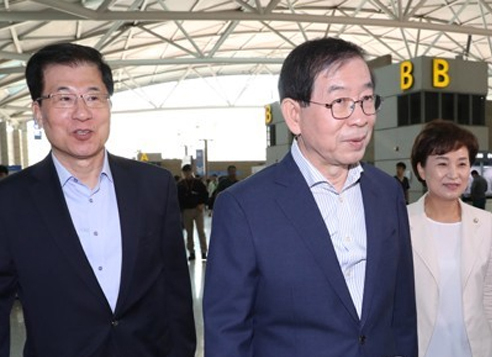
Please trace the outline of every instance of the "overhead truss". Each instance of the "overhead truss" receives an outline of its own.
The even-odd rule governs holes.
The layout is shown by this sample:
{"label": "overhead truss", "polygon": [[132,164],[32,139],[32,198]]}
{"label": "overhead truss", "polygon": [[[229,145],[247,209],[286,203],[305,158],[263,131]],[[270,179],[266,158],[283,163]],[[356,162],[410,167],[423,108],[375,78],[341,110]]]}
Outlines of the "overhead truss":
{"label": "overhead truss", "polygon": [[[30,118],[30,101],[23,75],[25,64],[31,54],[44,45],[62,41],[69,41],[92,46],[100,50],[114,70],[117,92],[163,82],[181,82],[189,78],[241,74],[278,73],[283,59],[292,48],[306,40],[326,36],[339,36],[358,44],[366,50],[370,59],[388,55],[396,62],[424,55],[449,58],[461,57],[467,60],[492,62],[492,1],[479,0],[273,0],[20,0],[0,0],[0,120],[22,121]],[[489,70],[489,88],[492,88],[492,66]]]}

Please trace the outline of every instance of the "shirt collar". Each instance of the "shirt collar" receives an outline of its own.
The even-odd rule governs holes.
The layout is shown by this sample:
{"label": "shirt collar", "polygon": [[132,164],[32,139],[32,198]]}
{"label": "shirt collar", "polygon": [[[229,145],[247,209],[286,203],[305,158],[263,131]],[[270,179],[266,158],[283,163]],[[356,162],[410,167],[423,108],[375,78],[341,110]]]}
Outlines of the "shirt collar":
{"label": "shirt collar", "polygon": [[[322,183],[328,183],[332,188],[333,186],[305,157],[302,153],[299,147],[298,143],[296,139],[294,139],[291,148],[291,153],[295,162],[299,168],[309,187],[312,188],[312,187]],[[359,162],[355,164],[350,166],[348,174],[347,179],[344,185],[344,189],[345,189],[357,183],[361,176],[363,171],[364,171]]]}
{"label": "shirt collar", "polygon": [[[51,151],[51,154],[54,164],[57,173],[62,187],[72,178],[78,179],[72,175],[63,165],[56,157]],[[100,177],[106,176],[110,182],[113,182],[113,178],[111,172],[109,164],[108,155],[106,149],[104,153],[104,157],[103,166],[100,175]]]}

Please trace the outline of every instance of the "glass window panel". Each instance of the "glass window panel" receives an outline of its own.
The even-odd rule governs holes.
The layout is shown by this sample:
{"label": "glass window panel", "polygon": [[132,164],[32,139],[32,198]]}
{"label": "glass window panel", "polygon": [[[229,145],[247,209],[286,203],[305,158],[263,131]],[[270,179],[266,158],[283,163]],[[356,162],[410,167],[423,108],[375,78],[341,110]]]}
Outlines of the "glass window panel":
{"label": "glass window panel", "polygon": [[472,124],[475,125],[485,125],[485,98],[482,96],[475,95],[473,96],[472,97]]}
{"label": "glass window panel", "polygon": [[408,126],[409,124],[409,96],[407,95],[403,95],[398,97],[398,126]]}
{"label": "glass window panel", "polygon": [[421,118],[422,106],[421,94],[420,92],[418,93],[412,93],[410,96],[410,124],[418,124],[422,123],[422,116]]}
{"label": "glass window panel", "polygon": [[466,94],[459,94],[458,97],[458,105],[457,120],[458,124],[469,125],[471,121],[470,118],[470,96]]}
{"label": "glass window panel", "polygon": [[441,112],[442,114],[441,119],[445,119],[449,120],[454,121],[454,94],[452,93],[442,93],[441,96]]}
{"label": "glass window panel", "polygon": [[439,114],[439,94],[436,92],[425,92],[425,122],[427,122],[431,121],[440,117]]}

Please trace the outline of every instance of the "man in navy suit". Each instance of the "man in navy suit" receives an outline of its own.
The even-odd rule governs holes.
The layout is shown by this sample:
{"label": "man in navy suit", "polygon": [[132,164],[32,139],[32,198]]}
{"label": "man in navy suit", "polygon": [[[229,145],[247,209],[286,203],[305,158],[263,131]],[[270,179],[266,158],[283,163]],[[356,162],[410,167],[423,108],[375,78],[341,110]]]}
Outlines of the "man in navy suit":
{"label": "man in navy suit", "polygon": [[114,93],[111,70],[98,51],[92,48],[73,44],[57,44],[45,47],[32,56],[27,65],[26,76],[31,96],[34,119],[44,130],[52,150],[43,161],[5,179],[0,184],[0,357],[9,357],[9,315],[16,294],[23,305],[27,334],[24,357],[193,357],[195,350],[195,334],[190,281],[181,228],[175,181],[169,172],[157,167],[110,155],[105,148],[110,126],[110,96]]}
{"label": "man in navy suit", "polygon": [[412,258],[405,201],[400,186],[392,177],[373,167],[360,162],[368,145],[382,99],[375,92],[373,77],[358,46],[340,39],[327,38],[307,42],[294,49],[285,60],[280,74],[279,87],[282,112],[287,125],[295,137],[290,151],[282,161],[233,186],[219,195],[215,206],[204,292],[205,357],[305,357],[417,357],[416,318]]}

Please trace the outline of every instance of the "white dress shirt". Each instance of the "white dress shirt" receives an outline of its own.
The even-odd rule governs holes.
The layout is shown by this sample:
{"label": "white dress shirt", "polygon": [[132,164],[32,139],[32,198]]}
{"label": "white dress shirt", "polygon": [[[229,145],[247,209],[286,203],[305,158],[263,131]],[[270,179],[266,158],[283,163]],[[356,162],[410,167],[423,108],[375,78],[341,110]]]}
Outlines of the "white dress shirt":
{"label": "white dress shirt", "polygon": [[353,302],[359,317],[361,317],[364,287],[367,253],[367,243],[365,218],[362,194],[360,187],[359,180],[363,172],[362,167],[358,164],[350,168],[347,179],[340,194],[334,187],[302,154],[295,139],[291,148],[291,152],[296,163],[310,188],[331,238],[338,260],[340,267],[346,282]]}
{"label": "white dress shirt", "polygon": [[431,234],[429,243],[435,245],[435,250],[438,254],[439,278],[439,301],[437,309],[437,318],[427,352],[425,357],[472,357],[464,320],[463,312],[461,270],[461,238],[462,226],[461,222],[453,223],[440,223],[427,218]]}

